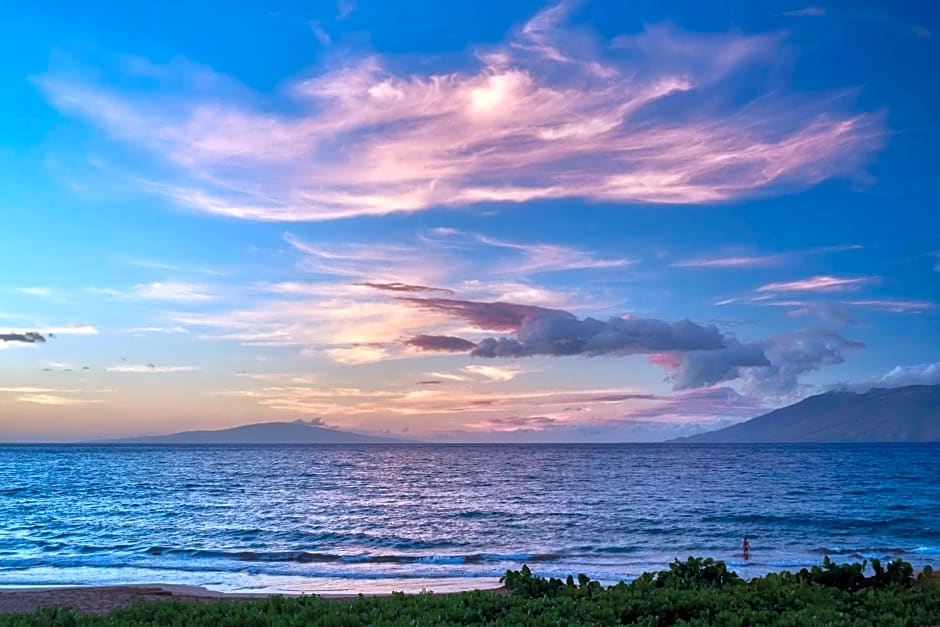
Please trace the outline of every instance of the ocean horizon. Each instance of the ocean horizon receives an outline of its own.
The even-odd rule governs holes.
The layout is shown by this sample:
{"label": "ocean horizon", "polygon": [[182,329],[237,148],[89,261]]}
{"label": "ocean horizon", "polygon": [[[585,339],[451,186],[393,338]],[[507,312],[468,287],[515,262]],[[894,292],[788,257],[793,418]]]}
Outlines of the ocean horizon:
{"label": "ocean horizon", "polygon": [[[902,558],[917,567],[940,562],[938,444],[709,445],[693,444],[401,444],[343,445],[0,445],[0,587],[165,583],[195,585],[226,592],[362,592],[447,590],[494,586],[505,571],[527,565],[537,574],[558,577],[582,573],[611,584],[695,555],[723,560],[744,578],[819,564],[826,555],[837,562]],[[745,560],[739,548],[744,535],[750,538],[752,554]]]}

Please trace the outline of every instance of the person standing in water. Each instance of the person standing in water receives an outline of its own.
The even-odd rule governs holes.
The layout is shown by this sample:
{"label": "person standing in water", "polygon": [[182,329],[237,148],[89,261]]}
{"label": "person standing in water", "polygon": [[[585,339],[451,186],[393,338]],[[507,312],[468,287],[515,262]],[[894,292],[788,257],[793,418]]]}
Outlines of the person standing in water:
{"label": "person standing in water", "polygon": [[746,560],[749,559],[750,549],[750,544],[749,540],[746,535],[743,540],[742,547],[743,558]]}

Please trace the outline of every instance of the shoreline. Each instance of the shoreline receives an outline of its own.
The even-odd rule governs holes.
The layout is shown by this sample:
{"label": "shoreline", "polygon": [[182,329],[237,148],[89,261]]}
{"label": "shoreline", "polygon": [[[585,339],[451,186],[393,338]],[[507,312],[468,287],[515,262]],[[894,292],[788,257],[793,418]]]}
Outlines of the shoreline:
{"label": "shoreline", "polygon": [[[164,583],[150,584],[99,585],[77,586],[26,586],[0,587],[0,616],[15,614],[32,614],[44,608],[68,608],[81,613],[101,614],[142,603],[170,600],[186,603],[210,604],[222,601],[252,601],[277,596],[292,598],[315,596],[328,601],[352,601],[362,596],[368,598],[387,598],[400,591],[410,595],[429,593],[435,596],[448,596],[477,591],[491,592],[502,595],[507,594],[506,588],[498,580],[476,581],[479,585],[469,585],[468,580],[454,580],[443,586],[435,585],[436,590],[426,587],[416,590],[416,584],[408,589],[364,592],[328,590],[295,592],[271,590],[260,592],[223,592],[202,586]],[[916,579],[923,569],[916,569],[913,574]],[[933,579],[940,578],[939,573],[934,575]]]}
{"label": "shoreline", "polygon": [[212,603],[220,601],[250,601],[276,596],[293,597],[316,596],[326,600],[345,601],[353,600],[361,596],[375,598],[391,597],[394,591],[413,595],[428,592],[435,595],[450,595],[474,591],[502,591],[504,586],[495,579],[491,582],[488,578],[475,580],[473,585],[463,579],[446,582],[426,580],[416,580],[414,584],[406,586],[394,586],[395,589],[363,591],[327,589],[304,591],[280,591],[276,590],[224,592],[210,589],[204,586],[160,583],[150,584],[41,586],[22,586],[0,587],[0,615],[9,614],[33,613],[45,607],[70,608],[83,613],[106,613],[112,610],[144,602],[171,600],[193,603]]}

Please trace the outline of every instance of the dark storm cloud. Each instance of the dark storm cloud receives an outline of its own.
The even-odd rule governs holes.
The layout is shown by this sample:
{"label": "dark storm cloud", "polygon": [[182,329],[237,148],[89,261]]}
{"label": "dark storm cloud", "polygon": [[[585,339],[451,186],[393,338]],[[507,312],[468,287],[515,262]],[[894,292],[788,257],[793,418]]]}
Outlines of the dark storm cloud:
{"label": "dark storm cloud", "polygon": [[420,308],[441,313],[467,321],[476,328],[495,331],[516,331],[527,318],[551,315],[575,318],[572,314],[563,311],[533,306],[502,302],[483,302],[437,298],[402,298],[402,300]]}
{"label": "dark storm cloud", "polygon": [[24,333],[10,333],[0,334],[0,341],[7,342],[36,343],[43,343],[47,340],[43,335],[37,332],[28,332]]}
{"label": "dark storm cloud", "polygon": [[741,376],[741,368],[750,367],[767,367],[772,365],[766,356],[762,345],[754,343],[741,343],[733,339],[728,339],[724,348],[708,351],[690,351],[681,355],[678,367],[673,375],[674,389],[679,390],[710,386],[720,382],[736,379]]}
{"label": "dark storm cloud", "polygon": [[[865,347],[830,330],[812,330],[775,336],[765,340],[745,342],[722,332],[713,324],[703,325],[689,320],[669,321],[639,318],[580,319],[567,311],[503,302],[480,302],[450,299],[404,298],[410,304],[462,319],[479,328],[510,332],[512,335],[484,338],[473,347],[470,355],[486,358],[506,358],[542,355],[553,356],[581,355],[585,356],[653,354],[654,360],[667,368],[676,390],[710,387],[721,382],[740,380],[746,393],[784,397],[800,389],[800,377],[827,365],[835,365],[844,362],[844,352]],[[454,351],[467,350],[473,344],[465,340],[435,336],[420,336],[407,342],[415,346],[444,344]]]}
{"label": "dark storm cloud", "polygon": [[603,321],[590,318],[578,319],[566,312],[550,312],[525,318],[517,329],[515,338],[489,338],[482,340],[471,354],[482,357],[516,357],[538,355],[584,355],[588,356],[636,354],[669,351],[716,350],[724,346],[725,338],[714,325],[703,326],[688,320],[669,322],[657,319],[613,318]]}
{"label": "dark storm cloud", "polygon": [[747,392],[760,395],[785,396],[794,392],[799,388],[801,376],[827,365],[843,364],[845,351],[864,348],[863,344],[845,338],[831,330],[812,330],[775,336],[762,342],[744,343],[729,339],[726,347],[720,350],[708,351],[694,351],[683,354],[672,374],[675,389],[685,389],[709,386],[722,381],[741,379]]}
{"label": "dark storm cloud", "polygon": [[476,347],[476,344],[462,338],[452,336],[426,335],[422,334],[409,339],[404,342],[405,345],[422,351],[445,352],[466,352]]}
{"label": "dark storm cloud", "polygon": [[419,307],[443,313],[465,320],[477,328],[501,331],[515,332],[515,337],[486,338],[477,345],[471,354],[481,357],[517,357],[539,355],[619,355],[668,351],[715,350],[724,347],[724,337],[715,325],[703,326],[688,320],[669,322],[656,319],[614,318],[602,321],[591,318],[579,319],[567,311],[503,302],[481,302],[450,299],[431,299],[405,298],[407,302]]}
{"label": "dark storm cloud", "polygon": [[379,290],[398,292],[414,293],[429,292],[448,294],[455,294],[452,290],[419,285],[396,282],[359,282],[352,285],[368,287]]}

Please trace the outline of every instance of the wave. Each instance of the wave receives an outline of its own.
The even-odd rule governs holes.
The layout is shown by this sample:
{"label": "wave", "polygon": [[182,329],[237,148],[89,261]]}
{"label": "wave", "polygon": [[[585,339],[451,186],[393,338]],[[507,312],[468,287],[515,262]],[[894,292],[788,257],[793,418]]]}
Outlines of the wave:
{"label": "wave", "polygon": [[811,550],[816,554],[833,556],[848,557],[854,559],[872,558],[873,557],[880,558],[888,556],[898,557],[912,553],[921,553],[918,549],[923,547],[906,548],[900,547],[817,547]]}
{"label": "wave", "polygon": [[750,525],[758,529],[768,526],[776,526],[786,528],[801,528],[876,529],[904,525],[920,525],[924,522],[918,518],[910,516],[898,516],[889,518],[869,519],[858,519],[828,516],[805,516],[783,515],[753,514],[721,514],[702,517],[702,522],[730,523],[740,526]]}
{"label": "wave", "polygon": [[557,560],[560,556],[554,553],[483,553],[457,554],[379,554],[371,553],[349,554],[303,551],[236,551],[193,549],[153,546],[142,552],[150,556],[171,556],[198,559],[216,559],[246,562],[316,563],[373,564],[468,564],[490,562],[517,562],[521,561],[544,562]]}

